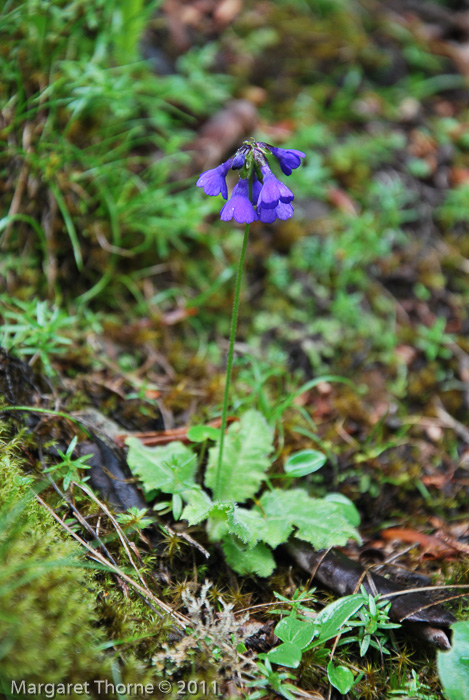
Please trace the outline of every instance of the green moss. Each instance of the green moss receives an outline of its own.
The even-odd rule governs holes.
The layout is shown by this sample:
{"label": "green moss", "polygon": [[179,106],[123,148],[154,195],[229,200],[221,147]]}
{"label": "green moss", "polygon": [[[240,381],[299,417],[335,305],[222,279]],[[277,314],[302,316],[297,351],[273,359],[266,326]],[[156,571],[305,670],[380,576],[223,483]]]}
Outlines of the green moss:
{"label": "green moss", "polygon": [[110,663],[97,648],[103,640],[103,632],[97,628],[96,597],[92,575],[84,567],[85,563],[78,545],[68,539],[36,499],[14,456],[14,443],[1,445],[0,470],[0,617],[2,622],[0,632],[0,680],[6,692],[13,680],[24,680],[28,683],[80,683],[97,678],[109,678]]}

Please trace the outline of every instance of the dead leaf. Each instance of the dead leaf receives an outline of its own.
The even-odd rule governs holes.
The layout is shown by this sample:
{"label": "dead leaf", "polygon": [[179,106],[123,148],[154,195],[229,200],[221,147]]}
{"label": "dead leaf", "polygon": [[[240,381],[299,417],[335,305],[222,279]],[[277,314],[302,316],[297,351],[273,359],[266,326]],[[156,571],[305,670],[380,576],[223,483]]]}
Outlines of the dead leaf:
{"label": "dead leaf", "polygon": [[347,193],[342,190],[338,188],[330,187],[327,193],[327,198],[330,203],[342,212],[354,215],[357,215],[359,211],[359,207],[351,198]]}
{"label": "dead leaf", "polygon": [[[164,445],[176,440],[186,443],[190,442],[186,434],[191,426],[183,426],[183,427],[161,431],[141,432],[135,432],[117,435],[113,438],[118,446],[123,446],[127,437],[137,437],[144,445],[149,446]],[[218,428],[221,426],[221,419],[217,419],[206,424],[208,426]],[[227,417],[227,425],[239,419],[235,417]]]}
{"label": "dead leaf", "polygon": [[213,15],[214,19],[220,31],[233,22],[241,10],[242,8],[242,4],[241,0],[222,0],[217,3]]}
{"label": "dead leaf", "polygon": [[208,169],[216,166],[222,162],[226,154],[232,152],[237,149],[244,139],[253,133],[257,125],[258,118],[257,109],[254,104],[245,100],[233,100],[207,121],[200,131],[197,140],[189,147],[195,154],[196,169]]}
{"label": "dead leaf", "polygon": [[456,554],[457,550],[453,547],[445,547],[441,541],[436,537],[431,535],[427,535],[418,531],[408,528],[389,528],[380,532],[382,538],[386,540],[397,540],[412,544],[419,544],[423,549],[425,554],[431,555],[434,558],[447,558]]}
{"label": "dead leaf", "polygon": [[198,314],[198,309],[194,307],[181,307],[165,313],[161,316],[160,321],[162,325],[166,326],[170,326],[175,325],[185,320],[190,317]]}

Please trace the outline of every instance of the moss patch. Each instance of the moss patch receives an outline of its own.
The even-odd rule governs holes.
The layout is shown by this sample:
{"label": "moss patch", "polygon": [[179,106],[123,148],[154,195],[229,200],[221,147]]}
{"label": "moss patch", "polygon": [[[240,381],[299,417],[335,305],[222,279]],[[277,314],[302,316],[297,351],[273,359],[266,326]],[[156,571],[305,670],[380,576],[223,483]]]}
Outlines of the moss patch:
{"label": "moss patch", "polygon": [[97,678],[108,678],[110,671],[109,661],[97,648],[103,640],[103,632],[97,629],[96,596],[92,574],[83,567],[85,563],[79,547],[64,535],[36,500],[14,454],[14,443],[1,446],[0,467],[0,611],[0,681],[5,692],[11,687],[11,680],[24,680],[29,683],[60,682],[80,683]]}

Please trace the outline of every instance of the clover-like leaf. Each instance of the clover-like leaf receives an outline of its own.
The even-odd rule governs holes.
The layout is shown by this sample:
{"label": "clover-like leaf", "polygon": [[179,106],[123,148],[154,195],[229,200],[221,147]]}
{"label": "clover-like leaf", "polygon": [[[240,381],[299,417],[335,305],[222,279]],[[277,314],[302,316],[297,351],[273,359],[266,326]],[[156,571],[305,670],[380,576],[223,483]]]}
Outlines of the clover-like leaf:
{"label": "clover-like leaf", "polygon": [[285,471],[289,476],[298,477],[305,476],[318,470],[326,463],[326,457],[323,453],[316,450],[307,449],[295,453],[289,456],[285,465]]}
{"label": "clover-like leaf", "polygon": [[276,647],[268,652],[267,657],[270,661],[280,665],[292,668],[297,668],[301,662],[302,656],[302,648],[293,642],[285,642]]}
{"label": "clover-like leaf", "polygon": [[357,527],[360,523],[361,518],[357,509],[351,500],[341,493],[332,492],[327,494],[324,498],[325,501],[339,504],[343,514],[348,521],[354,526]]}
{"label": "clover-like leaf", "polygon": [[197,425],[189,428],[187,432],[187,437],[190,441],[198,443],[200,442],[204,442],[207,440],[215,440],[219,439],[220,434],[220,430],[212,426],[202,425]]}
{"label": "clover-like leaf", "polygon": [[348,668],[344,666],[335,666],[331,660],[327,667],[327,672],[330,683],[343,695],[349,692],[353,685],[354,681],[354,677],[352,671]]}
{"label": "clover-like leaf", "polygon": [[293,642],[303,649],[309,644],[317,632],[317,628],[314,622],[306,620],[299,620],[294,613],[282,619],[275,627],[275,635],[285,642]]}

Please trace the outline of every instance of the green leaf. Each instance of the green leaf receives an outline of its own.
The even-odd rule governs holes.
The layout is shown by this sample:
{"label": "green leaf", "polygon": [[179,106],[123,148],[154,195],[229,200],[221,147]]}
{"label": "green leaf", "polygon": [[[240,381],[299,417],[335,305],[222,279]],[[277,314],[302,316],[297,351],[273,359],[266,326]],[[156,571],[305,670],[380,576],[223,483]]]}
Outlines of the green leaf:
{"label": "green leaf", "polygon": [[352,688],[354,681],[354,676],[350,669],[344,666],[335,666],[331,660],[327,667],[327,672],[330,683],[334,687],[342,694],[346,694]]}
{"label": "green leaf", "polygon": [[234,501],[238,503],[244,502],[255,495],[259,488],[270,465],[269,455],[273,448],[273,433],[262,414],[254,410],[249,410],[241,417],[240,421],[231,425],[225,437],[222,467],[222,478],[215,493],[216,485],[219,448],[218,444],[209,450],[209,457],[205,477],[205,483],[207,487],[211,488],[216,501]]}
{"label": "green leaf", "polygon": [[211,542],[223,540],[229,534],[230,528],[229,523],[229,519],[237,505],[232,502],[213,503],[209,512],[209,519],[207,525],[207,531]]}
{"label": "green leaf", "polygon": [[189,522],[189,525],[194,525],[206,519],[209,515],[210,510],[213,504],[209,496],[201,488],[194,488],[188,492],[186,491],[184,495],[188,502],[183,511],[181,517]]}
{"label": "green leaf", "polygon": [[177,493],[173,495],[172,504],[172,509],[173,517],[175,521],[178,521],[181,515],[183,507],[183,503],[180,494]]}
{"label": "green leaf", "polygon": [[275,626],[275,635],[285,642],[293,642],[303,650],[311,641],[317,632],[317,628],[313,621],[300,620],[293,614],[284,618]]}
{"label": "green leaf", "polygon": [[297,700],[298,696],[298,689],[293,685],[289,683],[282,683],[278,685],[275,691],[277,693],[288,700]]}
{"label": "green leaf", "polygon": [[439,651],[437,655],[437,665],[439,674],[447,700],[467,700],[469,697],[469,621],[462,621],[453,624],[451,628],[453,633],[452,640],[452,648],[448,651]]}
{"label": "green leaf", "polygon": [[314,450],[304,450],[290,455],[285,465],[285,472],[291,476],[296,477],[301,477],[319,470],[326,463],[326,456],[321,452]]}
{"label": "green leaf", "polygon": [[320,499],[312,499],[303,489],[292,489],[287,491],[279,489],[274,489],[263,494],[259,503],[259,511],[264,515],[265,523],[259,538],[274,547],[287,539],[293,528],[297,528],[295,536],[310,543],[317,549],[325,549],[331,546],[344,546],[349,538],[360,539],[356,530],[344,516],[340,505]]}
{"label": "green leaf", "polygon": [[327,606],[316,616],[315,623],[319,628],[318,644],[336,636],[340,631],[344,631],[343,629],[348,621],[364,604],[364,598],[360,593],[340,598]]}
{"label": "green leaf", "polygon": [[337,493],[329,493],[325,496],[324,500],[328,502],[333,502],[340,505],[340,507],[345,518],[355,527],[359,526],[361,520],[360,515],[357,509],[351,500],[341,493]]}
{"label": "green leaf", "polygon": [[259,539],[268,544],[273,548],[287,541],[293,529],[293,525],[290,517],[284,517],[284,514],[274,515],[270,513],[263,512],[257,507],[252,510],[258,513],[262,516],[262,522],[259,526],[258,533]]}
{"label": "green leaf", "polygon": [[128,438],[125,443],[130,447],[127,459],[133,474],[141,479],[145,491],[157,490],[173,494],[182,492],[195,486],[195,474],[197,466],[197,457],[190,449],[181,442],[175,441],[163,446],[150,448],[145,446],[136,438]]}
{"label": "green leaf", "polygon": [[192,426],[187,432],[187,436],[190,441],[198,443],[200,442],[204,442],[207,440],[218,440],[220,436],[220,429],[210,426],[200,425]]}
{"label": "green leaf", "polygon": [[260,513],[251,509],[236,507],[233,511],[228,514],[228,524],[230,533],[234,534],[250,547],[254,546],[260,540],[261,529],[263,526],[263,519]]}
{"label": "green leaf", "polygon": [[281,644],[268,652],[267,656],[270,661],[286,667],[297,668],[301,662],[302,656],[302,649],[296,644],[292,642],[287,642]]}
{"label": "green leaf", "polygon": [[258,544],[251,548],[246,547],[241,541],[234,537],[228,536],[223,540],[222,545],[228,565],[234,570],[242,575],[253,573],[263,577],[269,576],[273,571],[275,567],[275,562],[271,550],[263,544]]}
{"label": "green leaf", "polygon": [[252,548],[259,540],[259,528],[262,527],[262,519],[258,513],[242,508],[231,502],[213,504],[209,513],[209,519],[208,530],[211,541],[221,541],[228,533],[235,535],[245,544]]}

